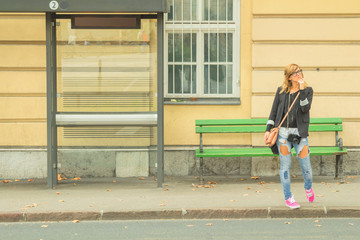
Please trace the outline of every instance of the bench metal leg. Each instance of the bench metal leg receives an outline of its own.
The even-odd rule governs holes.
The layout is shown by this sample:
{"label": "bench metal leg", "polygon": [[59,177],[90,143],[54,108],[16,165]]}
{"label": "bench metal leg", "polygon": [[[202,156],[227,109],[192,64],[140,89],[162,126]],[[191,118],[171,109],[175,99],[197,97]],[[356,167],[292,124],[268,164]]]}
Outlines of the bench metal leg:
{"label": "bench metal leg", "polygon": [[340,180],[340,183],[344,183],[343,174],[343,155],[336,155],[336,159],[335,172],[335,178]]}
{"label": "bench metal leg", "polygon": [[203,176],[203,169],[204,171],[203,167],[204,169],[203,164],[203,159],[204,158],[200,157],[200,182],[201,186],[203,183],[203,179],[204,181]]}

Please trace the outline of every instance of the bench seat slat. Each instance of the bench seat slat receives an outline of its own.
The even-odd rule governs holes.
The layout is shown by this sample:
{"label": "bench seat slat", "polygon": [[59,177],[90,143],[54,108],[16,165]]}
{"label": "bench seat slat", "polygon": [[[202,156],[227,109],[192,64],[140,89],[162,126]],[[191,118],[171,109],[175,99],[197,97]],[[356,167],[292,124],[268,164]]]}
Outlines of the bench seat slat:
{"label": "bench seat slat", "polygon": [[[202,154],[198,148],[196,151],[196,157],[249,157],[274,156],[270,148],[267,147],[263,148],[237,148],[215,149],[204,149]],[[343,147],[343,150],[339,150],[339,147],[310,147],[310,155],[341,155],[347,153],[347,149]],[[292,155],[296,156],[296,153],[294,149],[292,149]]]}
{"label": "bench seat slat", "polygon": [[[264,133],[266,129],[266,126],[261,126],[255,125],[257,126],[223,126],[201,127],[196,127],[196,133]],[[309,127],[309,131],[312,132],[325,132],[338,131],[342,131],[343,129],[342,125],[310,125]]]}
{"label": "bench seat slat", "polygon": [[[196,126],[209,126],[228,125],[266,125],[268,119],[210,119],[208,120],[196,120]],[[342,124],[342,118],[311,118],[310,120],[310,124]]]}

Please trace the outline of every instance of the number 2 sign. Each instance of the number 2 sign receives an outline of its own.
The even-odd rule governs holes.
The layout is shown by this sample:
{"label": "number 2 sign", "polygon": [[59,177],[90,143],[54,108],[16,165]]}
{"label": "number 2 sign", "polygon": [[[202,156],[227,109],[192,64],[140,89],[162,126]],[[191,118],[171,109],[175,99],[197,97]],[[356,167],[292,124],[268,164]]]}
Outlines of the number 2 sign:
{"label": "number 2 sign", "polygon": [[59,6],[59,3],[56,1],[51,1],[49,4],[50,9],[55,10],[57,10]]}

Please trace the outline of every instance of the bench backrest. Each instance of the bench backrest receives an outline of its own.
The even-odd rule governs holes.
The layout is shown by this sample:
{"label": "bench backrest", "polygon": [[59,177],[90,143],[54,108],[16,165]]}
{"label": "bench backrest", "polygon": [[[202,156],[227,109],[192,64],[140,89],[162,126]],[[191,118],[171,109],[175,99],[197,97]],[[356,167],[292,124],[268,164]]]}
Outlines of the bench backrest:
{"label": "bench backrest", "polygon": [[[196,120],[196,133],[264,133],[266,129],[266,124],[269,119],[210,119],[208,120]],[[342,122],[342,118],[310,118],[309,132],[337,132],[343,130]]]}

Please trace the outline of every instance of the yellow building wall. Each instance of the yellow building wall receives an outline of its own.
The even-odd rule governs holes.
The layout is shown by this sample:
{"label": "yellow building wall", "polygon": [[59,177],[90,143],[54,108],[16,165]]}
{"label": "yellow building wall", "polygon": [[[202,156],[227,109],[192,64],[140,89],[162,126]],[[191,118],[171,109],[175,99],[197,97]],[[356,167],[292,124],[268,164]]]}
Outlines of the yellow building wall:
{"label": "yellow building wall", "polygon": [[[314,90],[314,94],[311,112],[311,117],[342,117],[344,122],[344,130],[340,135],[344,140],[344,146],[359,146],[358,136],[360,135],[360,111],[355,107],[360,105],[360,82],[358,77],[360,72],[360,62],[359,58],[360,50],[360,2],[356,0],[339,1],[335,0],[300,1],[290,0],[253,0],[253,46],[252,105],[251,114],[252,118],[267,118],[269,114],[276,88],[282,84],[284,66],[290,63],[297,63],[304,71],[304,78]],[[335,141],[334,134],[323,134],[310,133],[310,145],[333,145]],[[263,134],[253,134],[252,144],[256,146],[263,145]]]}
{"label": "yellow building wall", "polygon": [[[304,70],[305,79],[314,89],[314,98],[311,113],[311,117],[342,117],[344,121],[344,132],[340,134],[343,138],[345,146],[359,146],[358,136],[360,135],[360,111],[356,108],[360,103],[360,82],[358,78],[360,71],[360,27],[360,2],[356,0],[301,0],[241,0],[241,32],[240,69],[240,105],[165,105],[165,145],[170,146],[198,145],[199,137],[195,132],[195,119],[238,118],[267,118],[269,113],[276,88],[282,83],[283,67],[289,63],[298,63]],[[44,14],[10,14],[0,13],[0,146],[46,146],[46,126],[45,19]],[[222,145],[263,145],[262,134],[230,135],[210,135],[206,137],[205,144]],[[310,139],[312,145],[334,144],[334,136],[311,134]]]}
{"label": "yellow building wall", "polygon": [[46,60],[45,37],[45,14],[39,14],[0,13],[0,115],[0,146],[46,146],[46,76],[45,69]]}

